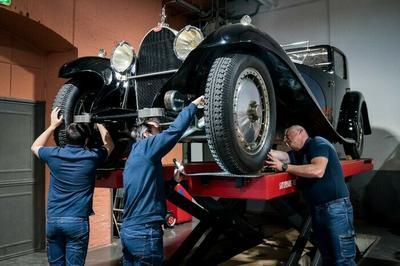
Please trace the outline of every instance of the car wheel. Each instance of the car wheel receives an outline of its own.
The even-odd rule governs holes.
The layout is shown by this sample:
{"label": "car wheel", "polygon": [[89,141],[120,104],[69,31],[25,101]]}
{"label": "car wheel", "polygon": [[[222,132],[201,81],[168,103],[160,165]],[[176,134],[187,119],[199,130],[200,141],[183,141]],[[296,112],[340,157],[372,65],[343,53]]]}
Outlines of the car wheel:
{"label": "car wheel", "polygon": [[354,159],[360,159],[363,151],[364,141],[363,115],[361,111],[358,116],[357,123],[352,136],[348,136],[355,140],[355,143],[349,144],[345,143],[344,146],[345,154],[350,156]]}
{"label": "car wheel", "polygon": [[55,130],[54,137],[55,141],[57,145],[62,147],[66,145],[67,143],[65,128],[74,121],[74,115],[80,114],[89,113],[95,96],[95,91],[91,90],[86,90],[82,88],[78,88],[78,83],[72,81],[67,83],[62,86],[57,94],[53,103],[53,108],[59,107],[64,118],[64,122]]}
{"label": "car wheel", "polygon": [[205,128],[208,143],[212,156],[222,169],[231,173],[241,174],[258,172],[263,166],[269,149],[275,136],[276,116],[275,98],[273,86],[268,69],[262,61],[253,56],[241,54],[232,55],[215,59],[208,76],[205,92],[206,103],[204,108]]}

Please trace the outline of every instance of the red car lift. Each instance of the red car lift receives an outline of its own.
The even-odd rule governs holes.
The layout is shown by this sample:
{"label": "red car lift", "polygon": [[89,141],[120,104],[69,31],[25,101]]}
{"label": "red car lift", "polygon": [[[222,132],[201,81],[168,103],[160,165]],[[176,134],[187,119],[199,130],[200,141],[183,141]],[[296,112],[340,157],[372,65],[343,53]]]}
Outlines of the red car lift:
{"label": "red car lift", "polygon": [[[269,200],[280,215],[286,218],[290,224],[300,232],[299,236],[285,265],[296,265],[308,240],[313,241],[311,233],[311,219],[308,214],[292,205],[288,196],[296,191],[295,184],[295,177],[285,173],[263,173],[259,176],[251,175],[244,175],[240,176],[221,173],[219,167],[214,163],[203,163],[192,163],[185,165],[185,178],[189,185],[189,192],[201,206],[189,200],[174,190],[176,184],[173,179],[174,166],[164,166],[164,175],[166,182],[166,195],[169,201],[199,219],[199,223],[171,257],[166,261],[165,265],[177,265],[181,264],[190,265],[200,264],[205,265],[215,265],[227,260],[231,257],[263,242],[262,236],[246,219],[243,215],[245,206],[244,199]],[[361,174],[373,170],[373,164],[371,159],[341,161],[342,167],[345,177]],[[122,170],[99,172],[96,187],[118,188],[122,187]],[[319,254],[317,251],[312,262],[318,264]],[[196,249],[192,250],[197,245]]]}
{"label": "red car lift", "polygon": [[[172,227],[176,224],[179,224],[187,222],[192,221],[192,215],[191,215],[180,208],[168,200],[166,201],[167,211],[166,224],[168,227]],[[184,186],[182,186],[179,182],[174,188],[174,190],[185,197],[190,200],[192,200],[192,196],[188,193]]]}

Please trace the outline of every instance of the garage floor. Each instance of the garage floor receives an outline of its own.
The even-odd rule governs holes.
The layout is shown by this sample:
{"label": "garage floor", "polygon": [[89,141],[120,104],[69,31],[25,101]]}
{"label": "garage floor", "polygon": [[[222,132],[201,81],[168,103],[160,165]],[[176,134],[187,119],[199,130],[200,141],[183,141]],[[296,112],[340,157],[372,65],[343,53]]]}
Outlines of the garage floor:
{"label": "garage floor", "polygon": [[[370,225],[357,221],[356,226],[358,234],[358,244],[363,253],[365,252],[364,257],[359,265],[364,266],[375,265],[389,266],[400,265],[400,234],[396,234],[389,229]],[[245,265],[251,266],[262,265],[281,265],[288,253],[287,244],[297,236],[295,230],[286,230],[274,235],[274,237],[266,239],[265,243],[244,252],[234,257],[230,260],[220,265],[222,266]],[[92,250],[88,253],[86,265],[96,265],[103,266],[120,265],[119,261],[122,255],[119,240],[107,247]],[[194,222],[176,225],[174,229],[169,229],[165,230],[164,243],[167,258],[185,238],[196,225],[197,221]],[[0,265],[47,265],[46,253],[43,251],[7,260],[0,261]],[[302,261],[302,265],[307,265],[307,257],[303,257]]]}

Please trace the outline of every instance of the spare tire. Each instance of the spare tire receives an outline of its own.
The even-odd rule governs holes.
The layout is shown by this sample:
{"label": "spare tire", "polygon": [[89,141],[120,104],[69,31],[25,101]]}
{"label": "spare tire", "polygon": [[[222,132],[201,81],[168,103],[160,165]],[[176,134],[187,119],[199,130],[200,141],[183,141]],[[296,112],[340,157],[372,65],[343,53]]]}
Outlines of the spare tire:
{"label": "spare tire", "polygon": [[215,59],[210,70],[206,84],[205,95],[206,102],[204,112],[206,137],[212,156],[222,169],[231,173],[240,174],[255,173],[262,169],[269,150],[275,137],[276,117],[276,107],[274,89],[268,70],[264,62],[251,55],[239,54],[234,54]]}

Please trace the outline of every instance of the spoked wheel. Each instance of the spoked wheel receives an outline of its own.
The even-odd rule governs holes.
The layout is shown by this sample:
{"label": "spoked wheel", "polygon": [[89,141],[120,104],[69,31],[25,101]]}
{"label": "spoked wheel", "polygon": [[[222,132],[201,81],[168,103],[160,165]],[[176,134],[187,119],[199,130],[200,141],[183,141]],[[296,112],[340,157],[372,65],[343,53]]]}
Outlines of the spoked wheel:
{"label": "spoked wheel", "polygon": [[262,61],[253,56],[238,54],[217,58],[214,62],[208,76],[205,93],[206,102],[204,113],[207,139],[212,155],[221,168],[232,173],[256,173],[263,167],[269,149],[275,136],[276,115],[275,98],[273,86],[268,70]]}
{"label": "spoked wheel", "polygon": [[[61,109],[61,113],[64,117],[64,123],[55,130],[54,134],[54,138],[57,145],[62,147],[67,144],[65,128],[74,121],[74,116],[76,115],[93,114],[93,111],[99,109],[94,106],[98,91],[94,88],[86,87],[76,80],[71,80],[62,86],[56,96],[53,104],[53,108],[58,107]],[[130,138],[125,137],[126,133],[122,130],[127,126],[122,122],[113,122],[106,121],[106,126],[113,139],[115,146],[113,151],[106,162],[102,166],[102,168],[107,168],[120,167],[124,165],[124,161],[129,151],[130,146],[129,144]],[[120,103],[120,95],[116,92],[108,96],[106,100],[101,102],[101,107],[105,109],[115,107],[119,107]],[[96,130],[92,130],[90,141],[87,146],[91,148],[99,147],[103,145],[99,132]]]}
{"label": "spoked wheel", "polygon": [[344,146],[345,153],[346,155],[350,155],[353,159],[360,159],[363,151],[364,141],[364,133],[363,116],[361,111],[358,116],[357,123],[355,127],[354,128],[353,134],[349,137],[355,140],[355,143],[349,144],[345,143]]}

